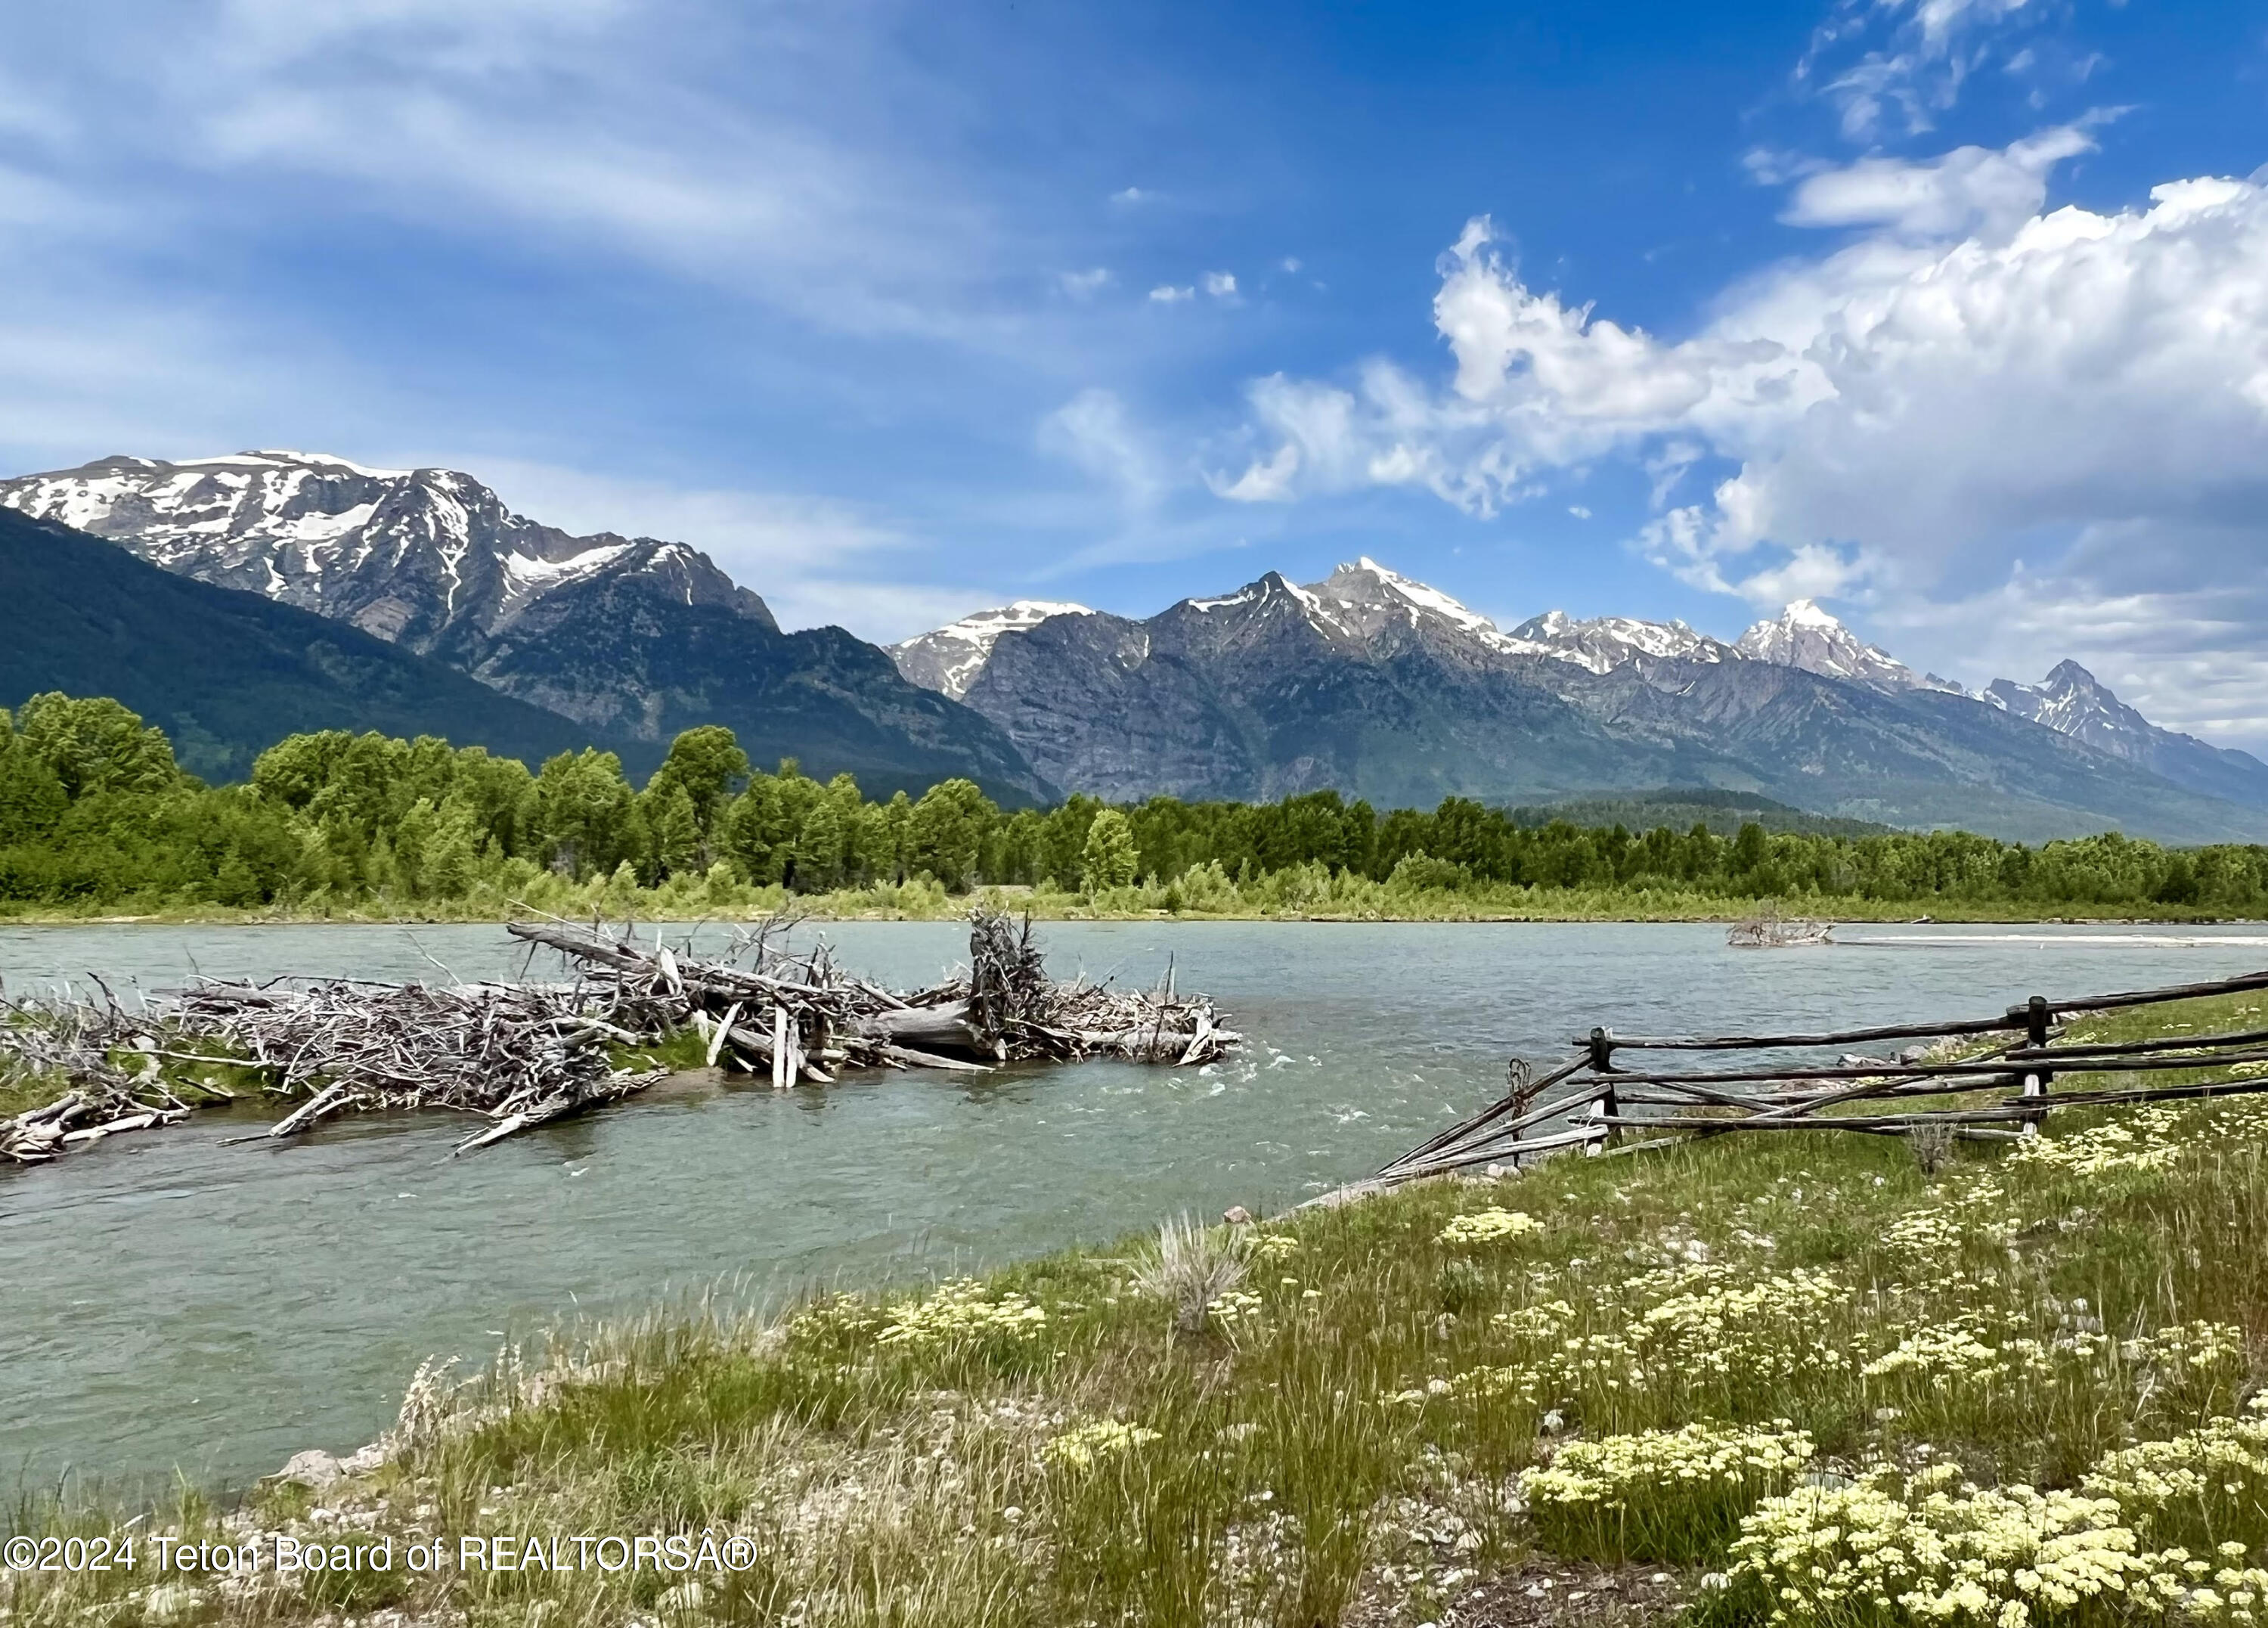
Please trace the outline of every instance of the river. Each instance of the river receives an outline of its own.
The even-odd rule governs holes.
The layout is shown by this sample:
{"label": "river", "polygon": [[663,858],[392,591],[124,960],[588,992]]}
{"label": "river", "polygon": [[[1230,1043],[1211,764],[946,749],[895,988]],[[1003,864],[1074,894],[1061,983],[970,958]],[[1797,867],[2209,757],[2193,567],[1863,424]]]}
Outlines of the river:
{"label": "river", "polygon": [[[433,1352],[481,1360],[507,1336],[731,1280],[737,1293],[775,1303],[811,1285],[914,1279],[1127,1234],[1171,1213],[1276,1209],[1367,1170],[1500,1093],[1507,1056],[1553,1057],[1594,1022],[1632,1032],[1798,1028],[1992,1013],[2035,991],[2059,997],[2224,976],[2268,964],[2259,929],[1848,928],[1834,947],[1733,951],[1714,925],[1199,924],[1160,922],[1045,926],[1052,970],[1152,981],[1172,955],[1182,987],[1215,995],[1249,1040],[1242,1059],[1198,1072],[1101,1063],[1008,1070],[980,1080],[899,1074],[781,1092],[688,1076],[616,1109],[450,1160],[462,1121],[437,1113],[338,1122],[291,1145],[223,1145],[252,1124],[243,1114],[203,1115],[173,1131],[121,1137],[47,1167],[0,1171],[0,1476],[36,1487],[68,1473],[126,1493],[176,1471],[203,1485],[239,1485],[306,1446],[350,1449],[388,1423],[407,1376]],[[493,926],[86,927],[0,929],[0,975],[11,991],[95,972],[117,988],[290,972],[387,978],[512,976],[524,956]],[[900,986],[932,982],[964,947],[955,924],[846,924],[823,928],[844,965]]]}

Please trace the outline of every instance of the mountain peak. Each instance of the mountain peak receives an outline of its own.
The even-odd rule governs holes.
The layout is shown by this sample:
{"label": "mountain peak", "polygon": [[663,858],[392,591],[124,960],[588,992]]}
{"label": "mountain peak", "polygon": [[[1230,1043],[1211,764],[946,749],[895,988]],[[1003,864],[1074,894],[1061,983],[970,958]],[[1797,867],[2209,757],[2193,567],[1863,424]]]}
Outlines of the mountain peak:
{"label": "mountain peak", "polygon": [[539,602],[571,585],[604,577],[634,578],[675,603],[720,605],[767,627],[777,627],[763,602],[688,546],[602,534],[580,538],[514,514],[495,492],[468,475],[439,468],[383,469],[329,454],[271,448],[176,460],[114,457],[71,468],[0,481],[0,505],[114,541],[151,564],[221,586],[243,589],[335,618],[425,655],[482,646]]}
{"label": "mountain peak", "polygon": [[998,607],[976,612],[953,623],[884,648],[908,681],[940,692],[955,700],[962,699],[981,672],[1002,636],[1022,631],[1057,615],[1095,615],[1090,608],[1071,601],[1020,599]]}
{"label": "mountain peak", "polygon": [[1789,667],[1893,693],[1924,688],[1951,688],[1942,680],[1933,683],[1878,647],[1866,643],[1813,600],[1800,599],[1787,605],[1778,617],[1757,622],[1744,632],[1734,647],[1743,655],[1777,666]]}
{"label": "mountain peak", "polygon": [[1511,636],[1547,654],[1602,674],[1643,657],[1661,659],[1721,661],[1734,654],[1729,646],[1701,634],[1683,621],[1654,622],[1631,617],[1603,616],[1578,620],[1556,608],[1518,625]]}
{"label": "mountain peak", "polygon": [[1390,570],[1366,555],[1351,564],[1340,564],[1329,578],[1309,586],[1308,591],[1321,599],[1373,610],[1393,606],[1406,608],[1412,616],[1439,617],[1466,633],[1493,640],[1503,637],[1495,622],[1438,589]]}
{"label": "mountain peak", "polygon": [[2114,701],[2116,697],[2090,671],[2073,659],[2066,659],[2051,670],[2043,681],[2042,689],[2083,689],[2098,692]]}

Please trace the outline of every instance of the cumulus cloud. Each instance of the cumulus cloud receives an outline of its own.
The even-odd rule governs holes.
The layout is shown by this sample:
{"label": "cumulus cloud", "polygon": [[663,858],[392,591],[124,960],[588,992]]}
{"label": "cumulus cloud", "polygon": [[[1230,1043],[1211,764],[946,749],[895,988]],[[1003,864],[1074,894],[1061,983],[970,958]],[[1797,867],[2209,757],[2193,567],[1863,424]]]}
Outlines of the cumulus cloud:
{"label": "cumulus cloud", "polygon": [[1223,271],[1205,273],[1202,280],[1205,291],[1213,298],[1225,299],[1235,297],[1238,291],[1237,279],[1233,273]]}
{"label": "cumulus cloud", "polygon": [[1188,301],[1195,298],[1196,290],[1191,286],[1159,285],[1149,291],[1148,298],[1152,302],[1169,305]]}
{"label": "cumulus cloud", "polygon": [[1790,225],[1814,227],[1876,227],[1904,236],[1933,239],[1974,232],[1999,240],[2039,212],[2046,198],[2049,173],[2058,161],[2095,151],[2096,144],[2083,125],[2067,125],[2045,131],[2001,150],[1966,145],[1932,160],[1914,162],[1873,157],[1842,168],[1827,168],[1810,174],[1797,186],[1781,218]]}
{"label": "cumulus cloud", "polygon": [[1081,270],[1058,273],[1058,284],[1067,294],[1082,298],[1091,296],[1112,281],[1112,274],[1108,268],[1098,267]]}
{"label": "cumulus cloud", "polygon": [[[1550,471],[1623,455],[1653,471],[1658,513],[1637,541],[1641,553],[1689,581],[1769,605],[1795,597],[1864,593],[1882,616],[1926,621],[2014,578],[2053,583],[2056,603],[2169,606],[2268,553],[2268,175],[2172,180],[2124,210],[2042,209],[2048,168],[2091,145],[2082,128],[2064,126],[2000,151],[1963,149],[1923,164],[1876,161],[1816,173],[1796,184],[1788,217],[1858,232],[1835,251],[1788,262],[1728,292],[1700,331],[1662,337],[1527,284],[1476,219],[1444,258],[1433,314],[1454,368],[1438,383],[1376,361],[1345,383],[1264,378],[1248,390],[1256,450],[1248,467],[1213,478],[1222,497],[1275,500],[1367,484],[1418,484],[1477,514],[1521,498]],[[1715,484],[1703,497],[1663,507],[1680,483],[1705,468]],[[2246,704],[2268,720],[2268,685]]]}

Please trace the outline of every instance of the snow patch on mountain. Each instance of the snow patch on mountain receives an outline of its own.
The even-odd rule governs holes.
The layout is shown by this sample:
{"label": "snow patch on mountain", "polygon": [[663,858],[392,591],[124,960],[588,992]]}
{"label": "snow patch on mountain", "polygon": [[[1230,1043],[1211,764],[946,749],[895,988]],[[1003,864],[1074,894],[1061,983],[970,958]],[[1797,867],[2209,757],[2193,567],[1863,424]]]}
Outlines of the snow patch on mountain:
{"label": "snow patch on mountain", "polygon": [[1920,689],[1966,694],[1960,685],[1930,674],[1918,674],[1876,646],[1866,643],[1833,615],[1808,599],[1789,603],[1779,617],[1756,622],[1742,634],[1735,647],[1745,657],[1863,685],[1891,695]]}
{"label": "snow patch on mountain", "polygon": [[950,625],[885,648],[908,681],[935,689],[956,700],[962,698],[983,669],[999,637],[1034,627],[1055,615],[1094,615],[1092,608],[1075,602],[1021,599],[1002,607],[979,611]]}
{"label": "snow patch on mountain", "polygon": [[1313,603],[1319,625],[1369,650],[1391,636],[1410,634],[1498,654],[1535,653],[1525,643],[1506,635],[1494,621],[1436,588],[1403,575],[1366,556],[1337,566],[1329,576],[1303,590]]}
{"label": "snow patch on mountain", "polygon": [[452,652],[464,660],[550,595],[611,574],[652,579],[645,586],[684,604],[715,603],[774,627],[768,608],[693,549],[647,539],[573,536],[511,512],[494,491],[461,471],[383,469],[328,454],[269,449],[175,461],[118,456],[77,468],[0,481],[0,505],[104,537],[166,569],[219,586],[251,591],[343,621],[426,654]]}
{"label": "snow patch on mountain", "polygon": [[1660,622],[1620,616],[1603,616],[1578,620],[1556,608],[1525,622],[1513,630],[1513,637],[1532,645],[1546,654],[1602,674],[1639,657],[1715,662],[1738,658],[1738,652],[1720,641],[1701,634],[1682,621]]}
{"label": "snow patch on mountain", "polygon": [[2051,670],[2039,685],[2023,685],[1999,678],[1985,688],[1984,698],[1997,706],[2119,756],[2139,758],[2146,755],[2146,745],[2159,737],[2173,734],[2154,726],[2074,660],[2065,660]]}

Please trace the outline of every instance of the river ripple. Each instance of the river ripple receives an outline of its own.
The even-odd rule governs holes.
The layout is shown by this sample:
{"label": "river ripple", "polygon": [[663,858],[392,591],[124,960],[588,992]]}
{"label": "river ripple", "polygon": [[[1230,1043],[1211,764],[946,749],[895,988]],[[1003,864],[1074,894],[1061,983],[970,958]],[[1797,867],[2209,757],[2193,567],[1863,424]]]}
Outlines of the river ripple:
{"label": "river ripple", "polygon": [[[1172,955],[1182,986],[1214,994],[1251,1042],[1241,1062],[1196,1072],[1105,1064],[1012,1070],[979,1080],[895,1075],[779,1093],[698,1079],[451,1161],[461,1123],[446,1115],[367,1117],[285,1147],[220,1145],[247,1121],[218,1114],[159,1134],[124,1136],[48,1168],[0,1172],[0,1368],[11,1398],[0,1421],[0,1477],[48,1485],[66,1469],[123,1490],[176,1470],[202,1484],[242,1483],[306,1446],[352,1448],[387,1423],[406,1377],[431,1352],[480,1358],[508,1334],[735,1278],[745,1293],[777,1300],[815,1283],[866,1284],[984,1266],[1071,1243],[1108,1241],[1170,1212],[1277,1208],[1366,1170],[1499,1093],[1508,1055],[1551,1056],[1594,1021],[1631,1032],[1847,1024],[1994,1012],[2035,991],[2057,997],[2221,976],[2268,964],[2268,939],[2251,930],[1860,928],[1824,950],[1731,951],[1714,925],[1200,924],[1058,924],[1042,929],[1054,969],[1151,982]],[[96,972],[117,985],[298,972],[387,978],[513,976],[523,958],[496,927],[82,927],[0,929],[0,974],[10,989]],[[824,929],[847,966],[901,986],[932,982],[964,944],[953,924],[845,924]]]}

